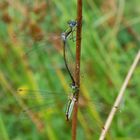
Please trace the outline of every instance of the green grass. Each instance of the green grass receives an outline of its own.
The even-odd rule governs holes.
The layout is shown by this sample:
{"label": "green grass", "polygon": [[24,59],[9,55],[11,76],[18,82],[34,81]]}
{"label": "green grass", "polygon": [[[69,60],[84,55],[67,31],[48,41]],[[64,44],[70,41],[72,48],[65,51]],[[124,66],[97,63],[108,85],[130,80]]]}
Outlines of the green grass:
{"label": "green grass", "polygon": [[[67,140],[71,139],[71,122],[65,122],[65,105],[68,100],[60,101],[58,97],[52,100],[52,104],[57,103],[51,109],[47,99],[48,98],[40,100],[40,95],[32,100],[24,99],[17,95],[17,89],[23,87],[31,89],[40,89],[54,91],[61,91],[60,97],[67,96],[70,90],[69,86],[70,80],[64,65],[62,54],[62,45],[61,40],[48,39],[53,35],[59,36],[58,35],[67,28],[67,21],[71,19],[76,19],[76,1],[64,1],[52,0],[47,2],[46,8],[41,8],[40,13],[38,15],[33,12],[34,1],[30,1],[29,10],[25,15],[25,10],[28,6],[21,1],[16,2],[6,7],[0,9],[0,78],[0,107],[1,111],[0,118],[0,140],[50,140]],[[133,60],[137,52],[140,48],[140,44],[138,39],[139,35],[139,14],[139,1],[137,0],[125,2],[125,7],[119,7],[116,13],[110,8],[105,9],[103,5],[103,1],[92,0],[83,1],[83,22],[82,37],[81,76],[81,95],[92,100],[92,106],[88,107],[91,103],[86,101],[83,102],[78,113],[78,119],[77,140],[98,140],[99,134],[114,101]],[[140,119],[139,102],[140,82],[139,78],[140,72],[140,67],[138,66],[135,71],[133,76],[125,93],[124,102],[113,120],[107,139],[110,140],[136,140],[140,139]],[[43,104],[47,105],[35,110],[33,109],[26,113],[26,118],[22,118],[21,115],[22,110],[32,106],[38,106]],[[137,36],[135,36],[129,32],[123,22],[119,22],[121,18],[130,24],[130,28],[137,32]],[[37,41],[36,37],[38,34],[43,32],[46,39],[42,39]],[[70,45],[73,53],[75,50],[74,43],[70,41]],[[74,62],[69,59],[69,60],[72,67]],[[26,53],[33,48],[35,48],[32,52]],[[10,15],[11,21],[7,20]],[[136,18],[137,22],[133,24]],[[37,5],[41,5],[40,1]]]}

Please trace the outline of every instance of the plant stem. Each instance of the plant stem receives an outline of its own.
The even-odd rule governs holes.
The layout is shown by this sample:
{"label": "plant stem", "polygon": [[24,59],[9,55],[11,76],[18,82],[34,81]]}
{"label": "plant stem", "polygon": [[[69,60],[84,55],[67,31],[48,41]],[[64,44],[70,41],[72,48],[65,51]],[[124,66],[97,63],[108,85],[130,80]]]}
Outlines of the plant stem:
{"label": "plant stem", "polygon": [[99,140],[104,140],[110,126],[112,122],[114,116],[123,98],[125,90],[127,86],[129,81],[130,81],[130,77],[131,78],[134,71],[140,59],[140,50],[139,50],[130,69],[129,70],[127,75],[122,86],[118,95],[115,102],[109,115],[106,121],[104,128],[102,130]]}
{"label": "plant stem", "polygon": [[[80,90],[80,65],[81,49],[81,40],[82,24],[82,0],[77,0],[77,24],[76,39],[76,57],[75,72],[75,80],[76,84]],[[73,112],[72,125],[72,140],[76,140],[76,136],[77,122],[78,106],[78,101],[79,93],[79,89],[77,92],[77,101],[75,103]]]}

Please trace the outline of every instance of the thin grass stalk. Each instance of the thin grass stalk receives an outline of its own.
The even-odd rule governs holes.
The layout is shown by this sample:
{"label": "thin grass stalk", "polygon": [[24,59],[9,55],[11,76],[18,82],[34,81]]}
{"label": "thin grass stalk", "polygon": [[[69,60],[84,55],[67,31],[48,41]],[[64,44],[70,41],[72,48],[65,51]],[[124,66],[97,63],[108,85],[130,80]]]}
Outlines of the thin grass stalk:
{"label": "thin grass stalk", "polygon": [[[76,40],[76,57],[75,72],[75,80],[76,84],[80,90],[80,66],[81,50],[81,40],[82,24],[82,0],[77,0],[77,25]],[[77,133],[76,135],[77,125],[77,119],[78,109],[78,105],[79,89],[77,92],[77,102],[75,102],[73,114],[72,123],[72,140],[76,140],[76,137]]]}
{"label": "thin grass stalk", "polygon": [[139,50],[135,58],[133,63],[132,64],[132,65],[129,70],[127,75],[123,83],[119,93],[112,108],[110,113],[106,121],[101,133],[99,140],[104,140],[107,133],[114,117],[117,110],[120,105],[124,95],[124,93],[129,82],[131,77],[132,77],[132,73],[133,74],[136,67],[140,59],[140,50]]}

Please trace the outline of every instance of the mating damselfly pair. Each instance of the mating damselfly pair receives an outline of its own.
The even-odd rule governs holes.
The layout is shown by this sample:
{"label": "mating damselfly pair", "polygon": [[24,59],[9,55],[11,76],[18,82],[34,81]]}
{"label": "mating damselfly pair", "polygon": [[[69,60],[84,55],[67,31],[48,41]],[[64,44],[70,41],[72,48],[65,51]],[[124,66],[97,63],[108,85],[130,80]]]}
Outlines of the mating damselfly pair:
{"label": "mating damselfly pair", "polygon": [[[55,75],[51,70],[51,74],[47,74],[47,69],[46,71],[46,75],[44,75],[47,80],[48,78],[49,87],[51,88],[46,87],[45,86],[46,83],[38,88],[19,88],[17,93],[18,93],[19,97],[23,99],[24,101],[28,103],[29,100],[29,106],[28,110],[34,110],[34,112],[39,111],[37,110],[42,110],[43,106],[45,109],[47,113],[50,109],[54,110],[54,112],[58,110],[55,108],[59,108],[62,112],[63,116],[64,116],[66,116],[66,120],[70,120],[73,109],[74,103],[77,101],[75,97],[76,95],[77,90],[79,90],[77,86],[75,85],[75,81],[73,77],[73,71],[70,70],[70,64],[68,61],[66,53],[71,53],[71,51],[68,52],[66,49],[68,49],[68,44],[67,44],[70,39],[72,43],[75,43],[75,39],[74,35],[76,28],[77,24],[76,21],[73,21],[68,23],[69,26],[67,30],[61,34],[61,36],[56,37],[56,39],[61,40],[63,48],[63,56],[65,67],[66,70],[67,68],[68,78],[69,78],[71,82],[70,84],[71,90],[69,96],[65,94],[65,90],[61,90],[60,86],[58,89],[56,88],[59,84],[61,81],[63,86],[64,85],[63,81],[58,80],[58,78],[54,78],[56,82],[53,84],[55,82],[49,82],[51,81],[49,77],[50,76]],[[93,97],[95,98],[95,96],[94,96],[91,98],[87,96],[87,98],[85,93],[84,97],[80,97],[79,100],[79,106],[83,112],[81,113],[85,114],[85,118],[86,122],[90,121],[90,119],[86,119],[86,117],[87,117],[85,112],[84,111],[85,107],[89,109],[90,115],[95,117],[95,121],[96,121],[101,124],[100,126],[100,130],[102,127],[102,123],[98,120],[100,120],[98,115],[94,112],[96,112],[96,107],[94,106],[96,103],[97,102],[92,100],[94,100]],[[99,104],[97,104],[97,108],[102,108],[102,111],[104,111],[106,106],[105,105],[104,107],[102,102]],[[27,110],[23,110],[21,116],[26,113]],[[56,70],[60,77],[62,77],[59,70]],[[54,59],[53,58],[53,55],[51,53],[50,58]],[[48,90],[40,90],[44,88],[41,87],[45,87],[45,89],[47,89]],[[64,108],[65,106],[65,115],[64,114],[63,106]],[[83,88],[82,92],[86,92],[84,88]],[[33,103],[37,101],[39,102],[39,104]],[[70,44],[70,50],[74,45],[72,46]],[[42,70],[43,69],[40,69],[40,73]],[[46,91],[49,90],[51,89],[52,91]],[[32,47],[31,49],[30,53],[32,51]],[[27,54],[31,54],[29,53],[27,52]],[[55,38],[55,37],[53,38],[54,40]],[[49,40],[48,38],[49,42],[51,39]],[[73,61],[70,62],[73,63]],[[88,123],[91,124],[91,122]],[[59,89],[60,87],[60,91]]]}
{"label": "mating damselfly pair", "polygon": [[[77,93],[79,89],[76,84],[72,73],[69,67],[66,54],[66,50],[68,43],[67,45],[67,40],[70,39],[74,42],[75,42],[74,37],[74,32],[76,31],[77,23],[76,21],[69,21],[68,24],[68,29],[66,29],[66,31],[62,33],[60,38],[61,38],[63,45],[63,57],[65,66],[70,78],[71,82],[71,85],[70,83],[72,91],[70,92],[72,92],[71,97],[69,97],[66,109],[66,119],[69,120],[71,116],[73,110],[74,104],[77,101],[76,96]],[[44,92],[40,90],[33,90],[20,88],[19,90],[18,88],[18,93],[25,92],[29,92],[29,95],[32,92],[32,96],[34,91],[35,92]],[[46,95],[48,94],[46,93],[45,93]]]}
{"label": "mating damselfly pair", "polygon": [[[62,90],[55,90],[59,83],[62,82],[62,84],[65,88],[64,81],[65,80],[61,81],[56,78],[54,78],[56,82],[55,83],[53,87],[53,82],[50,82],[51,81],[49,77],[55,75],[52,71],[50,75],[46,73],[45,78],[49,80],[49,86],[52,88],[47,88],[47,85],[45,89],[49,89],[53,90],[51,92],[46,90],[39,90],[45,88],[19,88],[17,93],[18,93],[19,97],[28,102],[27,100],[32,103],[30,103],[29,110],[33,109],[38,110],[43,106],[47,108],[47,106],[51,107],[52,106],[60,106],[61,110],[64,110],[62,109],[66,104],[65,111],[65,115],[67,120],[69,120],[71,116],[73,109],[74,103],[77,101],[75,97],[78,90],[79,90],[77,86],[75,85],[75,81],[73,77],[73,71],[70,70],[70,64],[68,61],[67,56],[66,54],[70,53],[71,56],[71,51],[67,49],[75,48],[73,46],[75,45],[69,47],[68,41],[72,40],[70,41],[73,43],[75,43],[75,39],[76,40],[74,36],[75,30],[76,32],[77,23],[76,21],[72,21],[68,22],[68,29],[59,36],[57,37],[55,37],[52,39],[56,38],[56,40],[61,40],[63,48],[63,56],[65,67],[69,76],[70,81],[71,81],[70,85],[71,89],[69,96],[64,93],[66,91]],[[96,100],[95,102],[94,99],[89,97],[84,97],[86,98],[79,98],[80,100],[79,106],[84,107],[90,107],[92,111],[95,109],[94,104],[96,104]],[[33,103],[36,100],[45,100],[45,104],[44,102],[38,105]],[[30,54],[34,48],[32,50],[32,48],[25,54]],[[55,70],[60,74],[58,75],[62,77],[59,70]],[[101,107],[102,103],[99,105],[97,105],[99,109]],[[53,59],[53,55],[51,56],[50,54],[50,59]],[[22,113],[23,115],[23,112],[26,113],[26,111],[25,109]],[[48,83],[45,83],[44,81],[44,85]],[[73,60],[70,62],[73,63]],[[42,70],[41,68],[40,71]]]}

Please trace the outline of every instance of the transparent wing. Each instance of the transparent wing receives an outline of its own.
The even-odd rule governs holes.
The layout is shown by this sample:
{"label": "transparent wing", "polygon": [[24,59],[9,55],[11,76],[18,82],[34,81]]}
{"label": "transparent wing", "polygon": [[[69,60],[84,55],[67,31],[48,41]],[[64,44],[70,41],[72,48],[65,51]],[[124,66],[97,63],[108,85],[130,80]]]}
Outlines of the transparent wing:
{"label": "transparent wing", "polygon": [[[69,100],[70,96],[72,96],[72,93],[71,93],[68,95],[67,96],[64,92],[58,91],[54,92],[45,90],[34,90],[22,89],[18,89],[17,93],[18,97],[25,101],[28,105],[28,109],[26,110],[22,110],[20,116],[20,118],[25,119],[26,113],[27,111],[31,111],[31,110],[35,113],[39,112],[38,113],[43,110],[47,111],[48,110],[56,110],[60,112],[63,112],[63,116],[64,114],[65,116],[66,106]],[[94,111],[95,107],[98,111],[100,111],[105,107],[102,104],[93,99],[87,99],[84,97],[80,96],[79,99],[79,107],[81,111],[83,111],[89,108],[92,108]]]}
{"label": "transparent wing", "polygon": [[54,49],[59,50],[59,51],[62,50],[61,37],[61,35],[59,34],[52,34],[54,33],[47,35],[45,36],[44,34],[44,36],[41,40],[37,41],[32,40],[29,36],[27,36],[24,34],[18,35],[14,35],[18,37],[15,38],[18,39],[20,41],[24,41],[24,42],[26,41],[27,46],[24,46],[25,51],[25,55],[29,56],[30,55],[35,54],[33,53],[37,53],[37,51],[48,51],[48,52]]}
{"label": "transparent wing", "polygon": [[45,90],[34,90],[22,89],[18,89],[17,94],[18,97],[20,98],[28,104],[28,108],[26,110],[22,110],[20,116],[21,119],[25,118],[26,114],[27,111],[31,111],[36,112],[36,114],[42,111],[43,110],[47,111],[48,110],[56,110],[62,112],[64,110],[65,104],[66,104],[68,99],[67,95],[63,92],[52,92]]}
{"label": "transparent wing", "polygon": [[66,60],[69,68],[72,75],[73,76],[74,76],[74,72],[75,68],[74,70],[75,64],[75,43],[73,41],[69,40],[67,40],[65,47],[66,52],[65,50],[66,56]]}

